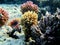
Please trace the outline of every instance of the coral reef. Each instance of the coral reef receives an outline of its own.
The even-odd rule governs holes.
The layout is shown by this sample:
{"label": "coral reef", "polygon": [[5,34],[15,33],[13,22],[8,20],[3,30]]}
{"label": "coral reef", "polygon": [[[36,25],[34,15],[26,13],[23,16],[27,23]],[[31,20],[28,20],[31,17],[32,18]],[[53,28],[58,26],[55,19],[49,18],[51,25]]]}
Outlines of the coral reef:
{"label": "coral reef", "polygon": [[[4,25],[3,26],[1,25],[1,27],[0,27],[0,45],[25,45],[24,39],[25,40],[25,36],[23,31],[20,33],[17,31],[14,32],[10,37],[7,33],[6,31],[8,31],[8,32],[12,31],[12,28],[6,24],[6,25]],[[10,4],[0,4],[0,7],[3,8],[2,10],[4,10],[4,11],[7,10],[7,12],[6,12],[8,14],[9,13],[9,15],[6,15],[6,16],[9,16],[8,20],[7,20],[8,22],[5,23],[7,23],[10,22],[11,20],[15,20],[17,18],[20,18],[16,20],[20,20],[21,13],[19,12],[20,10],[17,10],[20,9],[18,8],[19,6],[17,5],[17,7],[14,4],[11,4],[11,5]],[[16,34],[19,37],[19,39],[15,39],[15,37],[13,38],[11,37],[13,34]],[[3,12],[3,11],[0,11],[0,12]],[[1,9],[0,9],[1,10]],[[0,18],[1,19],[1,18]],[[15,18],[15,19],[14,18]],[[1,21],[1,20],[0,21]],[[0,22],[1,23],[1,22]],[[19,23],[20,23],[20,22]]]}
{"label": "coral reef", "polygon": [[21,9],[22,13],[26,12],[30,10],[31,11],[36,11],[34,12],[38,13],[38,7],[35,3],[34,5],[32,1],[26,1],[28,2],[24,3],[21,5]]}

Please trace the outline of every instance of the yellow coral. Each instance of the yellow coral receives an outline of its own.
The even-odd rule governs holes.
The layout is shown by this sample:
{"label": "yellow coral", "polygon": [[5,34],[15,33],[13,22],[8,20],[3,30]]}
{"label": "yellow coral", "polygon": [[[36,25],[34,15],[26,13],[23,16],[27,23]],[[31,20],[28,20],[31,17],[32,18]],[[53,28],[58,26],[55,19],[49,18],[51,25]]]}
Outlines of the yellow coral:
{"label": "yellow coral", "polygon": [[30,24],[34,25],[32,24],[37,25],[38,20],[37,22],[38,16],[38,14],[32,11],[27,11],[29,12],[25,12],[22,16],[21,21],[23,24],[23,25],[27,25],[24,23],[28,23],[28,25],[32,25]]}

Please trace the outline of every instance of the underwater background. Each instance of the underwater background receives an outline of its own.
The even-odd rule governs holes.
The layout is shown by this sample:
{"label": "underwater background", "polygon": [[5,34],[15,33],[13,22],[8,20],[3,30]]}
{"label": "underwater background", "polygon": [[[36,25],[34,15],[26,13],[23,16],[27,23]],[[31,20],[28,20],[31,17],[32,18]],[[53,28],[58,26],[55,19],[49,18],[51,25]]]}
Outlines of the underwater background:
{"label": "underwater background", "polygon": [[[39,7],[39,15],[38,16],[39,17],[38,20],[40,20],[41,19],[41,17],[42,16],[41,13],[43,13],[45,15],[46,11],[50,12],[52,15],[56,12],[57,8],[60,8],[60,0],[0,0],[0,8],[3,8],[3,9],[7,10],[8,13],[9,13],[9,19],[8,22],[11,21],[12,19],[14,19],[14,18],[20,18],[22,14],[22,12],[21,12],[21,8],[20,8],[23,3],[27,2],[27,1],[31,1]],[[23,31],[19,34],[19,37],[20,39],[6,38],[6,41],[3,41],[3,39],[5,39],[5,38],[1,38],[1,40],[0,40],[0,45],[25,45],[24,39],[25,40],[25,35]],[[60,11],[60,10],[59,10]],[[2,41],[1,41],[2,40]]]}

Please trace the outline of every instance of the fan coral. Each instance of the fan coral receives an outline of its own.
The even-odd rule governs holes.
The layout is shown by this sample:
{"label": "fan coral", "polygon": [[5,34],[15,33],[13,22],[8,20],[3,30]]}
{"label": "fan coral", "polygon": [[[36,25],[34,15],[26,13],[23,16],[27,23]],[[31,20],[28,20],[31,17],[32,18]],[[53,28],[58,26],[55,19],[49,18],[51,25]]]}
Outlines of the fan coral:
{"label": "fan coral", "polygon": [[35,25],[37,25],[38,20],[37,22],[38,17],[37,13],[36,13],[32,11],[27,11],[29,12],[25,12],[22,16],[22,20],[21,18],[22,25],[26,26],[24,27],[28,26],[28,27],[34,24]]}
{"label": "fan coral", "polygon": [[29,11],[36,11],[34,12],[38,13],[38,7],[35,3],[34,5],[32,1],[27,1],[27,2],[22,4],[21,7],[22,14],[23,13]]}
{"label": "fan coral", "polygon": [[5,21],[6,23],[9,17],[8,16],[8,11],[7,13],[4,9],[0,8],[0,26],[4,25],[5,23]]}

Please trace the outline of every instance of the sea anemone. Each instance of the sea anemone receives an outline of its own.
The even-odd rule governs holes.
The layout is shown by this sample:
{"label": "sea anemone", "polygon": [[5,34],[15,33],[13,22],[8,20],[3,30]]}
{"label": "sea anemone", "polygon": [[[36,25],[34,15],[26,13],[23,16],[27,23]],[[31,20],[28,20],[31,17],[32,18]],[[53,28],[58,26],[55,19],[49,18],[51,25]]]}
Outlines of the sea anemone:
{"label": "sea anemone", "polygon": [[38,20],[37,22],[38,17],[37,13],[36,13],[32,11],[27,11],[29,12],[25,12],[22,16],[21,21],[23,26],[24,24],[25,27],[29,26],[28,27],[32,25],[37,25]]}
{"label": "sea anemone", "polygon": [[24,15],[24,12],[31,11],[36,11],[34,12],[38,13],[38,7],[35,3],[34,5],[32,1],[27,1],[27,2],[22,4],[21,6],[21,10]]}
{"label": "sea anemone", "polygon": [[7,24],[10,26],[15,26],[20,23],[20,18],[16,18],[14,19]]}
{"label": "sea anemone", "polygon": [[1,8],[0,9],[0,26],[4,25],[7,21],[9,17],[8,16],[8,12]]}

